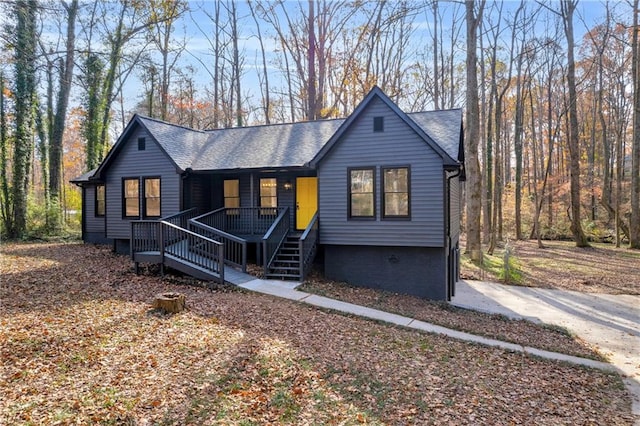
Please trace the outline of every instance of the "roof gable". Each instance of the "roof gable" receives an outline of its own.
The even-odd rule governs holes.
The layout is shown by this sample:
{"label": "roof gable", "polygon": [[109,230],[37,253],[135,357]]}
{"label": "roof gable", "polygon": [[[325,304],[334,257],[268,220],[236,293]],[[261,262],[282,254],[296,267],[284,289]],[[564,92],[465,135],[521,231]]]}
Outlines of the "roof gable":
{"label": "roof gable", "polygon": [[[127,143],[137,127],[141,127],[145,129],[152,141],[157,144],[162,153],[171,161],[179,172],[186,170],[186,168],[181,168],[172,155],[168,153],[162,143],[159,142],[156,135],[161,135],[165,133],[160,129],[167,128],[178,127],[168,123],[144,117],[134,114],[122,133],[105,158],[90,179],[103,179],[103,174],[118,156],[123,147]],[[156,126],[152,125],[156,122]]]}
{"label": "roof gable", "polygon": [[[447,146],[451,148],[450,152],[439,145],[425,130],[422,126],[412,119],[397,106],[378,86],[374,87],[353,112],[309,163],[314,167],[326,156],[351,126],[375,98],[380,99],[392,111],[411,128],[443,159],[444,165],[457,166],[460,164],[457,159],[458,155],[452,156],[457,149],[453,149],[453,142],[447,142]],[[456,127],[460,130],[460,126],[442,126],[441,130],[435,132],[444,140],[451,136],[452,131],[450,129]],[[431,123],[439,121],[434,118],[421,117],[422,124],[426,126]],[[458,114],[451,114],[452,117],[441,117],[451,119],[454,115],[457,115],[461,121],[461,111]],[[455,143],[458,144],[460,137],[455,137]],[[417,114],[434,114],[432,113],[414,113]]]}

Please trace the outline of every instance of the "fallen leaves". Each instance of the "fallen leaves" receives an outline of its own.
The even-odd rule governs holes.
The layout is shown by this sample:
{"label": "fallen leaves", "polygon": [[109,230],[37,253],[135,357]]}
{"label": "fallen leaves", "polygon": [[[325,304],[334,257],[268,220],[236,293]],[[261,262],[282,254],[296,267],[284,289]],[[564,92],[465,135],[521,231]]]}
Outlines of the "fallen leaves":
{"label": "fallen leaves", "polygon": [[[0,362],[0,424],[216,424],[427,424],[431,423],[492,424],[631,424],[629,397],[617,376],[514,354],[326,312],[303,305],[223,287],[212,290],[180,284],[194,282],[187,278],[134,275],[128,259],[112,254],[108,248],[74,244],[11,244],[0,247]],[[177,291],[187,296],[188,310],[176,315],[159,314],[149,308],[155,294]]]}

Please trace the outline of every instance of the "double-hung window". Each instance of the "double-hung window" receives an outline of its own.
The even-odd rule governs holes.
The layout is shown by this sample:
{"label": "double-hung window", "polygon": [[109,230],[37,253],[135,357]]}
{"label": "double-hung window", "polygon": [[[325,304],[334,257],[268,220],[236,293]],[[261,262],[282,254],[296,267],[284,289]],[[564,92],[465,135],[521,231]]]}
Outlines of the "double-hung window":
{"label": "double-hung window", "polygon": [[125,178],[123,181],[123,216],[127,218],[139,218],[140,214],[140,203],[139,182],[139,178]]}
{"label": "double-hung window", "polygon": [[260,200],[261,214],[276,214],[277,210],[278,203],[277,196],[277,178],[260,178]]}
{"label": "double-hung window", "polygon": [[239,179],[233,179],[231,180],[224,180],[223,194],[224,198],[224,206],[227,210],[227,215],[234,214],[239,214],[239,210],[237,210],[240,206],[240,198]]}
{"label": "double-hung window", "polygon": [[146,177],[142,178],[123,178],[123,217],[128,218],[141,218],[141,212],[144,218],[156,218],[161,216],[161,179],[158,177]]}
{"label": "double-hung window", "polygon": [[95,193],[95,216],[100,217],[105,216],[106,208],[106,196],[105,185],[101,184],[96,186]]}
{"label": "double-hung window", "polygon": [[160,177],[154,177],[152,178],[143,178],[144,186],[144,217],[161,217],[161,194]]}
{"label": "double-hung window", "polygon": [[370,168],[353,168],[348,170],[349,178],[349,210],[348,214],[350,218],[364,218],[375,219],[375,168]]}
{"label": "double-hung window", "polygon": [[409,167],[382,167],[382,187],[383,191],[382,198],[382,202],[383,218],[410,218],[410,171]]}

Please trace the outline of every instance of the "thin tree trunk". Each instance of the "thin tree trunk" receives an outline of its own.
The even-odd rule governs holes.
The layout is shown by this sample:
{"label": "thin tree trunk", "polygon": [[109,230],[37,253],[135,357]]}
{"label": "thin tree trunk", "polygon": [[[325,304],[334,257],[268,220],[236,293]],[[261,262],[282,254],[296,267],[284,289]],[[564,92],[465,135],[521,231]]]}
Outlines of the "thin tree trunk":
{"label": "thin tree trunk", "polygon": [[[60,211],[60,214],[63,205],[61,197],[62,185],[62,169],[63,141],[67,111],[72,84],[73,73],[75,61],[75,24],[78,8],[78,0],[72,0],[70,4],[62,3],[67,13],[67,27],[65,56],[64,63],[61,58],[61,70],[58,95],[56,105],[51,137],[49,147],[49,194],[52,200]],[[59,214],[53,216],[53,220],[58,223],[51,223],[56,229],[62,225],[61,220],[63,215]]]}
{"label": "thin tree trunk", "polygon": [[638,19],[639,11],[639,0],[634,0],[633,5],[633,28],[632,51],[632,71],[634,86],[633,111],[633,131],[632,154],[631,181],[631,213],[629,229],[629,244],[630,248],[640,249],[640,49],[639,32],[640,32]]}
{"label": "thin tree trunk", "polygon": [[573,14],[577,4],[577,0],[563,0],[561,4],[565,34],[567,39],[567,54],[568,58],[567,81],[569,96],[569,135],[568,142],[570,158],[570,216],[571,224],[570,228],[577,247],[588,247],[589,244],[582,228],[581,221],[581,209],[580,196],[581,192],[580,173],[580,154],[579,131],[577,112],[577,101],[574,52]]}

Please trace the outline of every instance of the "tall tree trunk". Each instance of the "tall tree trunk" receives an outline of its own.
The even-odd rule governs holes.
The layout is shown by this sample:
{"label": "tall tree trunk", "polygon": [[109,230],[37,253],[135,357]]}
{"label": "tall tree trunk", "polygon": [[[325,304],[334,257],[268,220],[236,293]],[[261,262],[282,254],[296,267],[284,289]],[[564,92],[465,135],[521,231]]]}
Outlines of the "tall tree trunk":
{"label": "tall tree trunk", "polygon": [[54,206],[59,210],[59,214],[55,214],[50,218],[53,222],[49,224],[56,229],[62,226],[62,216],[61,211],[63,204],[61,197],[62,185],[62,171],[63,141],[67,111],[72,84],[75,56],[75,24],[78,8],[78,0],[72,0],[70,4],[63,2],[62,4],[67,14],[67,28],[65,54],[65,58],[60,60],[61,69],[60,74],[59,88],[53,120],[51,137],[49,145],[49,194]]}
{"label": "tall tree trunk", "polygon": [[267,125],[271,124],[271,108],[270,93],[268,73],[268,66],[266,58],[266,52],[259,22],[251,0],[247,0],[255,26],[260,47],[262,64],[262,77],[260,79],[260,88],[262,95],[262,105],[265,123]]}
{"label": "tall tree trunk", "polygon": [[308,70],[307,93],[307,120],[311,121],[316,119],[316,80],[315,57],[316,50],[315,27],[314,0],[308,0],[309,13],[307,25],[308,35]]}
{"label": "tall tree trunk", "polygon": [[8,143],[7,118],[5,108],[5,80],[4,75],[0,70],[0,215],[6,230],[11,229],[11,222],[12,214],[9,189],[8,175],[7,171],[8,165]]}
{"label": "tall tree trunk", "polygon": [[630,234],[629,237],[631,248],[640,249],[640,57],[639,24],[638,20],[639,10],[639,0],[634,0],[633,7],[633,24],[632,59],[632,71],[634,86],[633,109],[633,131],[632,154],[631,187],[631,215],[629,227]]}
{"label": "tall tree trunk", "polygon": [[435,110],[440,110],[440,86],[439,88],[440,81],[439,74],[438,51],[439,46],[438,37],[438,0],[432,0],[433,18],[433,68],[434,90],[433,94],[434,102],[434,106]]}
{"label": "tall tree trunk", "polygon": [[25,235],[26,229],[27,205],[27,191],[29,179],[29,168],[32,151],[33,128],[34,122],[34,111],[33,107],[36,87],[35,51],[37,42],[36,25],[37,2],[33,0],[17,0],[14,9],[17,19],[15,57],[14,55],[15,77],[15,135],[13,159],[13,171],[11,193],[10,198],[13,203],[13,215],[10,226],[7,230],[10,238],[19,238]]}
{"label": "tall tree trunk", "polygon": [[480,218],[481,214],[482,180],[478,156],[480,134],[479,127],[479,103],[477,73],[477,35],[479,24],[481,20],[485,1],[481,0],[476,17],[474,2],[466,2],[467,45],[466,60],[466,91],[467,95],[465,159],[467,174],[467,181],[466,185],[467,197],[466,213],[467,241],[466,249],[470,254],[472,260],[479,263],[482,259],[481,235]]}
{"label": "tall tree trunk", "polygon": [[515,217],[515,231],[517,240],[523,239],[522,228],[522,180],[523,158],[523,143],[522,139],[523,127],[523,98],[522,94],[523,88],[521,72],[524,54],[524,46],[517,58],[516,81],[516,95],[514,135],[515,171],[515,207],[514,211]]}
{"label": "tall tree trunk", "polygon": [[563,0],[561,6],[564,28],[567,41],[567,55],[568,59],[567,80],[569,99],[569,134],[568,143],[570,158],[570,210],[571,212],[570,217],[571,223],[570,228],[577,247],[588,247],[589,244],[582,228],[581,221],[581,209],[580,196],[581,192],[580,175],[580,154],[579,131],[577,112],[577,100],[575,71],[574,48],[573,14],[577,4],[577,0]]}

